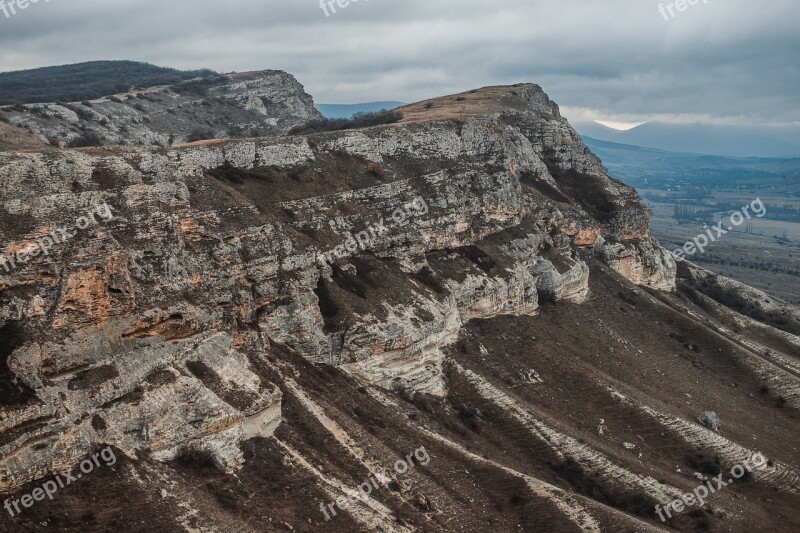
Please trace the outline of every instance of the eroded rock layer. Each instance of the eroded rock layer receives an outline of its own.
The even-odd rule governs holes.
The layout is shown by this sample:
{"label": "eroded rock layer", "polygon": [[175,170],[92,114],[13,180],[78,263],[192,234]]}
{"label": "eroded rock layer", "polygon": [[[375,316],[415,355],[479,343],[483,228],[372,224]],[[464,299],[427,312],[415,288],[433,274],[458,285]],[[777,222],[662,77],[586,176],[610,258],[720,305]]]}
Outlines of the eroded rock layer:
{"label": "eroded rock layer", "polygon": [[17,130],[9,142],[10,148],[35,148],[35,143],[57,147],[123,144],[166,147],[189,140],[210,139],[221,137],[253,137],[283,133],[312,119],[322,118],[311,98],[293,76],[283,71],[266,71],[228,74],[209,79],[198,79],[171,86],[160,86],[82,102],[30,104],[0,107],[0,149],[8,149],[4,144],[4,128]]}
{"label": "eroded rock layer", "polygon": [[[0,376],[0,492],[17,493],[54,471],[70,469],[99,446],[112,445],[122,459],[113,469],[92,474],[65,493],[61,512],[44,503],[9,521],[23,530],[43,521],[82,531],[115,523],[99,509],[74,520],[83,497],[111,500],[121,491],[131,503],[128,513],[155,528],[192,531],[265,530],[461,530],[646,531],[664,527],[653,510],[692,489],[705,477],[760,450],[771,462],[697,512],[676,514],[668,525],[687,531],[719,524],[743,531],[754,517],[778,528],[799,520],[789,503],[797,500],[796,434],[798,359],[796,331],[778,319],[796,316],[780,302],[746,316],[729,307],[751,293],[710,280],[701,271],[685,271],[676,283],[677,265],[648,233],[649,215],[632,189],[611,178],[537,85],[486,88],[403,108],[404,122],[370,129],[190,145],[165,152],[140,147],[0,154],[0,221],[6,261],[0,274],[0,353],[7,361]],[[346,495],[369,475],[424,447],[430,461],[389,477],[386,486],[327,521],[318,507]],[[696,417],[713,408],[723,421],[718,433],[702,427]],[[61,227],[75,234],[42,252],[43,240]]]}

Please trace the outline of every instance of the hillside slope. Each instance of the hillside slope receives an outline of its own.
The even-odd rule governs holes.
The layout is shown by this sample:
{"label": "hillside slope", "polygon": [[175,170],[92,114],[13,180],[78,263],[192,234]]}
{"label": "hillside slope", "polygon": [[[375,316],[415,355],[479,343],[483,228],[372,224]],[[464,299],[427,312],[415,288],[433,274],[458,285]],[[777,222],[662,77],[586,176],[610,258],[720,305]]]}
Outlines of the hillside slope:
{"label": "hillside slope", "polygon": [[265,136],[285,133],[294,127],[322,116],[314,107],[313,100],[293,76],[281,71],[268,70],[256,72],[237,73],[132,91],[81,102],[31,104],[0,107],[0,122],[26,130],[39,138],[41,144],[61,147],[80,147],[123,144],[166,147],[177,144],[204,139]]}
{"label": "hillside slope", "polygon": [[[539,86],[523,84],[482,89],[402,107],[402,123],[354,131],[202,143],[161,151],[139,147],[0,154],[0,224],[6,255],[35,249],[37,240],[95,208],[97,223],[0,277],[0,348],[9,364],[0,375],[0,491],[19,499],[53,472],[72,469],[101,446],[111,445],[119,458],[15,516],[2,515],[0,529],[18,531],[287,531],[655,531],[660,530],[795,531],[799,526],[797,449],[800,368],[797,309],[673,259],[649,236],[650,215],[631,188],[611,178]],[[770,461],[709,497],[708,502],[661,522],[655,510],[759,451]],[[721,422],[715,431],[697,421],[703,411],[715,411]],[[346,501],[364,483],[373,485],[369,499]]]}
{"label": "hillside slope", "polygon": [[162,85],[170,85],[197,78],[209,78],[219,76],[211,70],[180,71],[176,69],[160,67],[146,63],[130,61],[93,61],[76,64],[0,73],[0,105],[8,105],[65,101],[79,101],[99,98],[112,94],[144,89]]}

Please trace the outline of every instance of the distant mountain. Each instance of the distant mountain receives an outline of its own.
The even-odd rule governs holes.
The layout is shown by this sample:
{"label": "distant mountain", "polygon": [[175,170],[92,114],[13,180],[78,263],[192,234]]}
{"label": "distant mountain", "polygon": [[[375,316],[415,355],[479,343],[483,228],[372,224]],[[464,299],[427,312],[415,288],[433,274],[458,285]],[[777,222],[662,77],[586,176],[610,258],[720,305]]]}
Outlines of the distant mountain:
{"label": "distant mountain", "polygon": [[615,130],[593,122],[574,123],[575,129],[582,135],[600,140],[669,151],[735,157],[758,157],[785,158],[800,157],[800,126],[792,127],[767,127],[721,126],[697,124],[678,125],[653,122],[644,124],[626,131]]}
{"label": "distant mountain", "polygon": [[32,142],[60,148],[117,145],[169,146],[182,143],[221,138],[261,137],[282,134],[308,122],[322,119],[322,115],[313,107],[313,100],[294,77],[282,71],[267,70],[251,72],[234,73],[110,95],[106,97],[76,102],[21,104],[0,107],[0,149],[23,149]]}
{"label": "distant mountain", "polygon": [[171,85],[195,78],[211,78],[217,76],[216,72],[209,70],[182,71],[134,61],[93,61],[76,64],[0,73],[0,105],[8,105],[33,103],[72,102],[93,99],[115,94],[162,85]]}
{"label": "distant mountain", "polygon": [[641,186],[646,182],[655,183],[687,183],[703,180],[707,186],[718,180],[729,182],[741,180],[772,178],[786,178],[800,181],[800,158],[739,158],[724,156],[674,152],[610,142],[583,136],[584,142],[602,161],[611,175],[632,185]]}
{"label": "distant mountain", "polygon": [[366,113],[380,111],[386,109],[391,110],[406,104],[402,102],[388,101],[376,102],[352,104],[316,104],[316,108],[327,118],[351,118],[355,113],[364,112]]}

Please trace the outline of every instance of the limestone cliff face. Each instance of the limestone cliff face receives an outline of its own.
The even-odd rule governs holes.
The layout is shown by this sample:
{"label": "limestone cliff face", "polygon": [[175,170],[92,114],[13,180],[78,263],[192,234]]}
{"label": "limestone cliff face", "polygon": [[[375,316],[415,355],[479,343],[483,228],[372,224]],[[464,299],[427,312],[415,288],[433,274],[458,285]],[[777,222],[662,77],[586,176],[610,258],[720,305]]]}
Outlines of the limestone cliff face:
{"label": "limestone cliff face", "polygon": [[252,137],[283,133],[312,119],[321,118],[311,98],[293,76],[281,71],[267,71],[228,74],[207,80],[191,81],[171,86],[160,86],[83,102],[35,104],[0,107],[0,121],[33,134],[42,145],[70,146],[91,136],[104,145],[123,145],[166,146],[185,142],[194,134],[203,138]]}
{"label": "limestone cliff face", "polygon": [[[754,424],[765,419],[773,461],[753,478],[781,503],[796,493],[798,471],[787,458],[791,415],[774,415],[769,394],[789,413],[798,408],[795,313],[779,304],[745,305],[761,296],[684,266],[676,289],[676,264],[648,233],[650,216],[633,190],[610,177],[538,85],[487,88],[407,106],[401,123],[354,131],[195,143],[167,150],[138,146],[0,154],[0,357],[0,492],[13,491],[56,470],[68,470],[98,446],[111,445],[124,456],[125,467],[112,484],[149,512],[138,520],[171,531],[273,530],[279,521],[312,531],[322,520],[308,516],[319,500],[335,501],[368,475],[425,443],[436,463],[395,478],[391,488],[341,514],[335,530],[501,530],[524,528],[655,531],[652,504],[672,500],[697,485],[693,465],[675,470],[688,457],[717,455],[732,463],[752,453]],[[234,77],[208,93],[275,124],[273,134],[312,116],[310,101],[293,81],[280,73]],[[697,414],[716,405],[731,433],[724,436],[695,424]],[[710,519],[701,512],[670,523],[679,530],[702,530]],[[742,515],[761,511],[756,497],[718,504]],[[199,454],[220,468],[193,474],[180,465]],[[123,104],[103,101],[91,107],[110,111]],[[736,304],[752,316],[732,314]]]}
{"label": "limestone cliff face", "polygon": [[[610,178],[537,85],[485,89],[464,97],[470,109],[457,111],[445,100],[434,101],[432,117],[411,105],[402,124],[358,131],[193,145],[164,153],[147,149],[67,151],[0,155],[0,195],[5,254],[35,249],[37,240],[101,204],[109,205],[114,219],[94,220],[71,240],[2,274],[0,324],[18,333],[7,363],[19,394],[4,410],[0,488],[5,490],[73,463],[98,443],[110,443],[133,458],[141,453],[168,460],[187,447],[212,451],[221,465],[234,469],[243,462],[237,444],[256,435],[268,435],[280,421],[280,392],[263,376],[253,374],[248,358],[263,359],[274,344],[284,345],[312,361],[337,365],[362,381],[382,387],[446,395],[442,354],[470,320],[537,314],[541,301],[582,303],[588,296],[589,268],[578,252],[595,253],[633,282],[668,290],[674,287],[675,264],[648,236],[649,216],[631,189]],[[292,116],[274,120],[276,130],[311,116],[308,99],[283,74],[235,79],[210,91],[264,117],[267,97]],[[125,105],[104,101],[92,109],[113,114]],[[24,124],[38,128],[38,118]]]}

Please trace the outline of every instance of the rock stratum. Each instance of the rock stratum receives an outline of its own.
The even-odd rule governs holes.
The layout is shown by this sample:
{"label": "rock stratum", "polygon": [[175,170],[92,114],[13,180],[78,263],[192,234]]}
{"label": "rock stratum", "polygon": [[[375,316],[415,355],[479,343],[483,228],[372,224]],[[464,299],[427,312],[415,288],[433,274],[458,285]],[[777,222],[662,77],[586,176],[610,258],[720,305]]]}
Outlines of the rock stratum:
{"label": "rock stratum", "polygon": [[[294,127],[322,117],[313,104],[313,100],[293,76],[281,71],[268,70],[253,72],[228,74],[208,79],[197,79],[174,85],[158,86],[82,102],[27,104],[0,107],[0,149],[30,149],[38,144],[58,147],[108,145],[138,145],[167,147],[192,140],[211,139],[218,137],[256,137],[285,133]],[[9,129],[15,131],[14,142],[4,142]]]}
{"label": "rock stratum", "polygon": [[[538,85],[487,88],[406,106],[400,123],[358,130],[195,143],[166,150],[149,147],[150,133],[114,140],[131,146],[0,153],[0,227],[6,266],[0,276],[0,492],[13,499],[30,492],[54,472],[69,471],[105,445],[116,449],[117,464],[101,467],[13,517],[3,512],[0,529],[11,531],[558,531],[753,530],[795,531],[799,524],[797,451],[800,363],[799,310],[687,263],[678,264],[649,234],[650,215],[633,189],[610,177]],[[709,497],[707,502],[662,522],[654,511],[758,452],[769,462]],[[284,106],[277,117],[266,107],[263,124],[283,130],[315,116],[302,88],[282,81]],[[354,501],[327,521],[320,507],[350,494],[374,473],[390,468],[369,499]],[[398,474],[391,466],[423,448],[430,461]],[[41,242],[62,227],[71,237],[42,251]],[[234,83],[216,97],[240,101],[249,93]],[[715,432],[697,420],[713,410],[721,423]]]}

